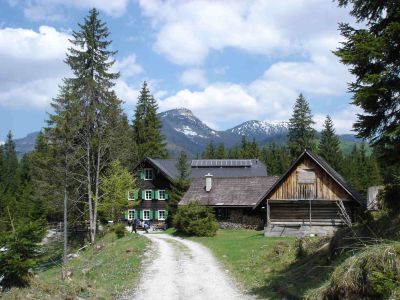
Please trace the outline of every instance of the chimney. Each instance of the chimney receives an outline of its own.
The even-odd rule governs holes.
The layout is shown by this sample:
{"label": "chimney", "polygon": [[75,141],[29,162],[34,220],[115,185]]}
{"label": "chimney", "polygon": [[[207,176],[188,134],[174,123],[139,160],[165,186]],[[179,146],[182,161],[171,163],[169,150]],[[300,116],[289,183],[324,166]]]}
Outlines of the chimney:
{"label": "chimney", "polygon": [[213,174],[212,176],[209,172],[206,176],[205,174],[206,180],[206,192],[210,192],[212,187],[212,180]]}

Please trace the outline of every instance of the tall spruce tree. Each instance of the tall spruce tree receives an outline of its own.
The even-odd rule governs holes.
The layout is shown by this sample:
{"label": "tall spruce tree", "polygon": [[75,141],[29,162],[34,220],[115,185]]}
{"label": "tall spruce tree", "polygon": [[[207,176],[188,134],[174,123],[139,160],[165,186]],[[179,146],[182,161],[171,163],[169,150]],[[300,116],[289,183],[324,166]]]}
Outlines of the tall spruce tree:
{"label": "tall spruce tree", "polygon": [[146,81],[144,81],[138,99],[135,110],[134,118],[132,128],[133,126],[133,140],[137,147],[138,153],[137,161],[138,161],[147,156],[154,158],[166,158],[168,154],[166,148],[166,142],[161,132],[162,124],[157,115],[158,105],[155,99],[151,94]]}
{"label": "tall spruce tree", "polygon": [[216,150],[213,141],[210,141],[207,145],[205,149],[202,154],[202,158],[205,159],[214,159],[216,155]]}
{"label": "tall spruce tree", "polygon": [[357,22],[363,24],[361,28],[357,29],[346,23],[342,23],[339,27],[342,35],[345,39],[342,47],[335,52],[344,64],[350,67],[350,71],[356,79],[349,86],[349,91],[353,93],[353,103],[364,111],[359,114],[354,127],[360,137],[371,139],[375,144],[380,146],[380,154],[386,162],[399,165],[400,159],[400,78],[399,74],[400,64],[400,53],[399,49],[400,39],[400,5],[398,1],[354,0],[338,0],[339,6],[351,6],[350,14],[355,17]]}
{"label": "tall spruce tree", "polygon": [[224,159],[226,158],[226,154],[225,147],[224,143],[220,143],[217,148],[215,152],[215,158],[218,159]]}
{"label": "tall spruce tree", "polygon": [[295,158],[299,155],[306,149],[313,150],[315,147],[315,130],[312,128],[315,123],[312,118],[313,117],[308,103],[302,94],[300,94],[295,103],[292,116],[289,121],[288,144],[291,156]]}
{"label": "tall spruce tree", "polygon": [[334,169],[339,170],[341,166],[342,154],[340,147],[340,142],[338,137],[335,133],[334,125],[330,116],[328,114],[324,123],[324,126],[321,132],[321,137],[318,146],[318,151],[319,155],[325,159]]}
{"label": "tall spruce tree", "polygon": [[93,243],[96,237],[97,225],[97,213],[99,202],[101,198],[101,177],[110,164],[110,152],[116,136],[120,134],[112,125],[114,120],[122,118],[121,102],[116,96],[112,88],[115,84],[114,80],[119,77],[119,73],[112,72],[111,68],[115,61],[113,57],[117,51],[109,51],[111,42],[108,38],[110,33],[105,23],[99,19],[99,13],[96,9],[92,9],[84,20],[84,24],[79,24],[80,30],[73,32],[71,42],[73,46],[68,49],[66,61],[75,76],[65,81],[73,90],[73,94],[79,101],[81,108],[80,116],[82,120],[79,137],[79,144],[83,152],[81,164],[84,172],[84,179],[81,183],[85,185],[86,189],[87,208],[90,227],[90,238]]}

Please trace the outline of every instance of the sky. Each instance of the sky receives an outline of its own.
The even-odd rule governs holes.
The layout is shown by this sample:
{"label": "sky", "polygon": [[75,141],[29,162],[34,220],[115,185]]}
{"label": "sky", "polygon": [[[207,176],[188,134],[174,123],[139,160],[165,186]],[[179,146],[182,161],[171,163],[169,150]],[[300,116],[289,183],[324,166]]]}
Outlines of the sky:
{"label": "sky", "polygon": [[290,118],[295,100],[301,92],[310,104],[316,124],[316,129],[320,129],[327,114],[331,115],[338,133],[350,133],[359,109],[350,104],[352,95],[347,92],[347,84],[354,79],[347,69],[331,51],[339,47],[343,40],[338,30],[338,22],[354,22],[346,8],[337,8],[337,2],[322,0],[211,1],[111,0],[0,0],[0,141],[4,139],[10,129],[17,139],[42,128],[51,110],[50,102],[57,94],[63,78],[71,76],[71,72],[64,62],[72,31],[79,29],[78,25],[94,6],[100,11],[100,18],[106,22],[111,33],[112,49],[116,51],[114,70],[120,71],[121,77],[116,81],[115,90],[121,101],[128,116],[132,116],[140,87],[145,79],[149,83],[150,89],[159,103],[159,111],[183,107],[191,109],[193,113],[213,129],[224,130],[249,120],[286,121]]}

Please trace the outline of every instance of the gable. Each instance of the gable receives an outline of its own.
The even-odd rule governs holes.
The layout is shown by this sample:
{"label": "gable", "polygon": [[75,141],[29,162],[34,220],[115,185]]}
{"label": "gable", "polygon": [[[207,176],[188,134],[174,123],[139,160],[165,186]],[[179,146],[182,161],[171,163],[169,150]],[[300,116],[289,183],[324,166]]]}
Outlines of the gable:
{"label": "gable", "polygon": [[333,177],[329,174],[318,164],[308,156],[304,156],[296,165],[292,167],[283,179],[274,188],[269,195],[268,199],[275,200],[290,200],[310,198],[321,200],[352,200],[355,198],[335,181]]}

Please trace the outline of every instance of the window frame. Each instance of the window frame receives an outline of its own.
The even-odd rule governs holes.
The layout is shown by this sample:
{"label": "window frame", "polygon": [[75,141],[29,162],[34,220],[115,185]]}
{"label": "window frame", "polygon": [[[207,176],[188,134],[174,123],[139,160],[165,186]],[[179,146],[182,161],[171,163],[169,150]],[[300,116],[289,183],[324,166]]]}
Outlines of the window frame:
{"label": "window frame", "polygon": [[[128,191],[128,199],[129,201],[136,200],[135,197],[135,191]],[[130,194],[132,193],[133,194],[133,198],[130,198]]]}
{"label": "window frame", "polygon": [[[166,190],[158,190],[158,200],[166,200],[166,196],[165,198],[166,194]],[[159,192],[163,192],[163,198],[161,198],[161,193]]]}
{"label": "window frame", "polygon": [[[143,210],[143,220],[150,220],[150,210]],[[145,213],[147,212],[148,214],[148,218],[145,217]]]}
{"label": "window frame", "polygon": [[[130,220],[134,220],[135,218],[135,214],[136,210],[134,209],[128,209],[128,215],[127,219]],[[133,212],[133,214],[131,218],[129,217],[131,216],[130,213]]]}
{"label": "window frame", "polygon": [[[158,219],[159,220],[166,220],[166,210],[158,210],[158,217],[157,215]],[[163,218],[160,218],[160,212],[163,212]]]}
{"label": "window frame", "polygon": [[[143,173],[144,171],[144,180],[153,180],[154,178],[154,170],[151,168],[144,168]],[[151,178],[147,178],[146,176],[148,171],[152,172],[151,173]]]}
{"label": "window frame", "polygon": [[[152,200],[152,196],[153,192],[151,189],[146,189],[148,190],[144,190],[144,200],[148,201]],[[147,192],[150,192],[150,198],[147,198]]]}

